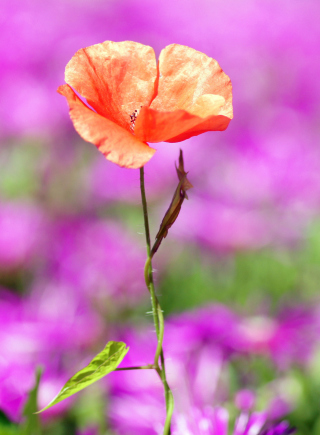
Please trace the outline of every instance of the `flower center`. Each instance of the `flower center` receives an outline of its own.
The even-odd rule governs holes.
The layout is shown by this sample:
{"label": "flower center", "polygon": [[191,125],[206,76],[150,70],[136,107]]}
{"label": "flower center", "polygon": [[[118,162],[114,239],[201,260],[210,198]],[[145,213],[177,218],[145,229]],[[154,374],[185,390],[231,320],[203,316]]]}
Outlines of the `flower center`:
{"label": "flower center", "polygon": [[133,133],[134,132],[135,124],[135,122],[139,114],[140,110],[143,107],[141,106],[140,105],[140,109],[138,109],[134,110],[134,111],[130,116],[130,129]]}
{"label": "flower center", "polygon": [[135,121],[138,115],[138,110],[136,109],[130,116],[130,125],[131,123],[130,128],[133,132],[134,131],[135,123]]}

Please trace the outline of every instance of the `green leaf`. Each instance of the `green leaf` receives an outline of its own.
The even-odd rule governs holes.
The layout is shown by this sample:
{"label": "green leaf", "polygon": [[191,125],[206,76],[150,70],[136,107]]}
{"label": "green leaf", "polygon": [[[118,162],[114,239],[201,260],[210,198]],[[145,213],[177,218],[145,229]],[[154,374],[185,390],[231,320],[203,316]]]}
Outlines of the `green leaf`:
{"label": "green leaf", "polygon": [[21,427],[11,421],[10,420],[6,414],[0,409],[0,435],[22,435],[20,429]]}
{"label": "green leaf", "polygon": [[20,431],[18,426],[14,425],[15,426],[8,426],[4,427],[0,426],[0,435],[22,435]]}
{"label": "green leaf", "polygon": [[37,403],[38,391],[42,370],[39,368],[37,368],[36,375],[36,381],[35,386],[29,393],[28,399],[25,405],[24,409],[23,414],[26,418],[26,420],[22,428],[21,433],[24,435],[41,435],[41,428],[40,424],[39,417],[35,414],[37,410]]}
{"label": "green leaf", "polygon": [[38,413],[42,412],[47,409],[67,398],[78,392],[115,370],[121,362],[129,350],[125,343],[121,342],[110,341],[102,351],[84,368],[78,372],[71,378],[67,382],[55,398],[44,408],[40,411]]}
{"label": "green leaf", "polygon": [[11,427],[16,426],[16,424],[12,422],[4,412],[0,409],[0,435],[1,435],[1,429],[4,427]]}

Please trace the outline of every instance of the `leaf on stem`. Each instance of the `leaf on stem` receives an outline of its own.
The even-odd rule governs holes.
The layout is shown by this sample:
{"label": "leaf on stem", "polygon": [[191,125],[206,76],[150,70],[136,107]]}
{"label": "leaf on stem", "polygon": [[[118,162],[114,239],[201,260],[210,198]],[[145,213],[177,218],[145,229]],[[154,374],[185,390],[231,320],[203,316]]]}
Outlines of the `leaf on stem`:
{"label": "leaf on stem", "polygon": [[180,212],[183,201],[188,198],[186,191],[193,187],[193,186],[187,178],[187,173],[184,169],[183,153],[180,148],[179,165],[176,169],[179,180],[179,183],[174,193],[172,200],[168,209],[161,223],[160,228],[156,236],[156,240],[151,252],[151,258],[158,249],[162,241],[167,235],[170,228],[174,223],[178,216]]}
{"label": "leaf on stem", "polygon": [[42,412],[47,409],[85,388],[108,374],[116,369],[123,359],[129,350],[125,343],[121,342],[110,341],[102,351],[97,355],[93,359],[87,366],[78,372],[68,380],[56,397],[44,408],[40,411],[38,413]]}

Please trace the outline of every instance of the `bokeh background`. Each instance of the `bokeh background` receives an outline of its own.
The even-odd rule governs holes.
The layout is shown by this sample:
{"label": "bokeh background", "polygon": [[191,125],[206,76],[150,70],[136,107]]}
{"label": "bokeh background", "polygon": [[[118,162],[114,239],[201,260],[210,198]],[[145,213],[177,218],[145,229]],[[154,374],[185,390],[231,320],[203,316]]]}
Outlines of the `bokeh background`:
{"label": "bokeh background", "polygon": [[[0,433],[17,433],[28,391],[34,386],[36,366],[44,367],[39,394],[39,406],[45,406],[74,372],[85,365],[110,339],[124,340],[131,346],[124,365],[146,364],[152,357],[156,341],[151,319],[148,294],[143,282],[143,267],[146,255],[139,186],[139,171],[120,168],[105,160],[95,147],[77,136],[70,121],[65,100],[55,91],[64,81],[64,67],[78,49],[107,40],[133,40],[153,47],[157,56],[168,43],[185,44],[215,58],[234,83],[234,117],[227,131],[208,133],[177,144],[157,143],[157,153],[145,167],[151,229],[154,238],[177,183],[174,164],[182,147],[190,181],[194,185],[174,227],[154,258],[156,284],[167,321],[165,344],[169,376],[176,400],[175,420],[188,425],[189,434],[202,434],[195,422],[205,407],[223,406],[229,412],[230,426],[240,411],[265,411],[272,420],[285,418],[301,435],[320,434],[320,302],[319,298],[320,260],[320,151],[319,147],[320,89],[320,4],[318,0],[161,0],[1,0],[0,17],[0,339]],[[163,393],[154,372],[115,373],[71,400],[65,401],[41,415],[44,435],[158,434],[163,420]]]}

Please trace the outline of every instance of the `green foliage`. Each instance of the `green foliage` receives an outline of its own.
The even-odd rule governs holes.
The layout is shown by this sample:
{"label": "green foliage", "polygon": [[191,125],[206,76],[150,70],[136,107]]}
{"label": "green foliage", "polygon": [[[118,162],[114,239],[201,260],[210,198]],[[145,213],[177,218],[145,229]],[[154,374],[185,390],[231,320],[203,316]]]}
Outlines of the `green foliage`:
{"label": "green foliage", "polygon": [[14,425],[10,425],[12,426],[8,426],[4,427],[0,426],[0,435],[21,435],[21,432],[18,426]]}
{"label": "green foliage", "polygon": [[72,415],[77,423],[78,428],[83,429],[90,427],[95,427],[99,428],[99,433],[105,434],[107,429],[107,414],[108,402],[105,387],[102,383],[94,383],[89,389],[85,389],[77,401],[77,406],[73,407],[72,411]]}
{"label": "green foliage", "polygon": [[319,435],[320,431],[320,415],[319,411],[320,397],[320,350],[306,371],[299,370],[295,370],[293,375],[297,383],[299,384],[301,393],[299,397],[295,408],[289,417],[289,420],[292,425],[298,429],[298,434],[309,435]]}
{"label": "green foliage", "polygon": [[6,415],[0,410],[0,435],[40,435],[42,434],[39,418],[35,413],[37,410],[37,401],[38,391],[41,375],[41,370],[39,367],[36,372],[36,382],[34,387],[29,393],[27,401],[24,408],[23,414],[26,420],[19,426],[10,421]]}
{"label": "green foliage", "polygon": [[0,158],[1,173],[0,182],[0,191],[2,196],[9,198],[14,198],[32,195],[35,195],[39,189],[39,183],[37,167],[39,163],[40,157],[44,155],[44,148],[42,144],[28,142],[18,144],[12,143],[7,144],[7,148],[3,147]]}
{"label": "green foliage", "polygon": [[78,372],[71,378],[67,382],[55,398],[44,408],[38,412],[42,412],[47,409],[67,398],[78,392],[115,370],[121,362],[129,350],[124,342],[118,342],[110,341],[102,351],[97,355],[93,359],[87,366]]}
{"label": "green foliage", "polygon": [[0,410],[0,435],[20,435],[20,428],[16,425],[10,421],[4,412]]}
{"label": "green foliage", "polygon": [[264,307],[268,306],[275,311],[280,304],[303,301],[307,302],[312,301],[319,291],[320,271],[319,267],[320,257],[320,233],[319,224],[314,224],[309,231],[309,235],[304,245],[298,246],[295,250],[289,249],[274,250],[267,248],[252,252],[240,252],[221,257],[215,256],[208,252],[198,250],[191,246],[183,251],[179,257],[172,261],[169,268],[160,284],[159,292],[162,305],[165,313],[178,312],[211,302],[220,302],[237,309],[244,309],[246,314],[256,314],[259,306]]}
{"label": "green foliage", "polygon": [[63,418],[56,417],[55,419],[50,421],[45,424],[44,429],[44,435],[77,435],[78,433],[78,422],[70,415],[68,414],[63,416]]}
{"label": "green foliage", "polygon": [[22,425],[21,435],[41,435],[41,428],[39,419],[38,415],[35,414],[37,410],[37,403],[38,391],[42,370],[37,368],[36,377],[36,382],[35,386],[29,393],[28,399],[25,405],[23,415],[27,418],[23,426]]}

